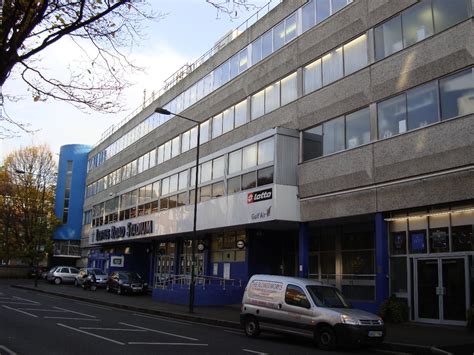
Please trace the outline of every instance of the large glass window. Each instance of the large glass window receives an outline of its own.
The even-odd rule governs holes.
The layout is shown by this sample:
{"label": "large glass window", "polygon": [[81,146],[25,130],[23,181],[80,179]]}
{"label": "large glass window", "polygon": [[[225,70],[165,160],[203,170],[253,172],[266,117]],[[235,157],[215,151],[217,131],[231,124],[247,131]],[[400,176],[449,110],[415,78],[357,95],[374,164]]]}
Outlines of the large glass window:
{"label": "large glass window", "polygon": [[344,45],[344,72],[346,76],[366,66],[368,61],[367,54],[367,35],[365,34]]}
{"label": "large glass window", "polygon": [[232,79],[239,74],[239,54],[235,54],[234,56],[230,58],[230,79]]}
{"label": "large glass window", "polygon": [[405,94],[400,95],[379,103],[377,106],[378,110],[378,121],[379,139],[387,138],[397,134],[402,133],[406,131],[406,103]]}
{"label": "large glass window", "polygon": [[227,180],[227,194],[229,195],[241,191],[241,177],[239,176],[237,176],[233,178]]}
{"label": "large glass window", "polygon": [[454,25],[455,24],[468,18],[469,14],[471,0],[451,0],[447,1],[443,0],[433,0],[434,25],[436,32],[439,32]]}
{"label": "large glass window", "polygon": [[242,175],[242,190],[245,190],[250,189],[256,187],[256,171],[254,171],[246,174]]}
{"label": "large glass window", "polygon": [[320,23],[321,22],[330,16],[330,0],[316,0],[316,24]]}
{"label": "large glass window", "polygon": [[303,132],[303,160],[305,161],[322,156],[323,152],[323,140],[322,125],[315,127],[310,129]]}
{"label": "large glass window", "polygon": [[258,163],[259,165],[274,161],[274,141],[273,137],[268,139],[267,139],[258,143]]}
{"label": "large glass window", "polygon": [[323,132],[324,136],[323,143],[323,153],[324,155],[333,153],[344,149],[345,140],[344,127],[344,117],[340,117],[335,119],[328,121],[323,124]]}
{"label": "large glass window", "polygon": [[439,121],[438,86],[436,81],[435,81],[430,83],[420,86],[411,90],[407,91],[407,108],[408,128],[409,130],[418,128]]}
{"label": "large glass window", "polygon": [[287,43],[296,37],[297,33],[296,17],[296,13],[287,18],[285,21],[285,43]]}
{"label": "large glass window", "polygon": [[274,172],[273,166],[270,167],[258,170],[257,175],[257,186],[261,186],[274,183],[273,182],[274,177],[273,170]]}
{"label": "large glass window", "polygon": [[343,64],[342,47],[335,50],[322,57],[323,77],[323,85],[327,85],[343,77]]}
{"label": "large glass window", "polygon": [[273,30],[273,50],[275,51],[282,47],[285,43],[285,36],[284,21],[274,27]]}
{"label": "large glass window", "polygon": [[189,150],[190,148],[190,131],[187,131],[182,134],[182,138],[181,142],[182,146],[181,148],[182,152],[185,152]]}
{"label": "large glass window", "polygon": [[225,165],[225,161],[224,156],[221,157],[213,160],[212,177],[212,179],[215,179],[220,178],[224,176]]}
{"label": "large glass window", "polygon": [[390,20],[375,28],[374,34],[375,38],[375,51],[376,59],[378,60],[383,58],[402,49],[403,47],[402,35],[401,22],[401,18],[402,17],[398,16]]}
{"label": "large glass window", "polygon": [[265,113],[265,90],[263,90],[251,96],[251,118],[252,120],[257,118],[261,116]]}
{"label": "large glass window", "polygon": [[242,169],[242,149],[241,151],[240,149],[229,154],[229,165],[228,169],[230,175],[231,174],[238,172]]}
{"label": "large glass window", "polygon": [[234,106],[236,107],[235,108],[235,127],[238,127],[246,123],[247,117],[247,100],[245,100]]}
{"label": "large glass window", "polygon": [[243,148],[243,165],[242,167],[244,170],[253,167],[257,165],[257,144],[252,144],[254,145],[247,146]]}
{"label": "large glass window", "polygon": [[212,138],[215,138],[221,135],[222,135],[222,113],[218,115],[213,117],[212,122]]}
{"label": "large glass window", "polygon": [[332,13],[334,13],[340,10],[346,6],[347,4],[347,0],[332,0]]}
{"label": "large glass window", "polygon": [[365,144],[370,142],[370,113],[369,108],[366,108],[350,114],[346,115],[346,148],[350,149],[360,145]]}
{"label": "large glass window", "polygon": [[252,65],[254,65],[259,62],[262,58],[262,37],[258,37],[252,44]]}
{"label": "large glass window", "polygon": [[208,141],[209,139],[209,124],[210,120],[206,120],[206,121],[201,123],[200,126],[200,143],[202,144]]}
{"label": "large glass window", "polygon": [[310,0],[307,4],[303,6],[302,11],[302,31],[304,32],[315,25],[315,2],[314,0]]}
{"label": "large glass window", "polygon": [[405,47],[409,46],[422,40],[429,36],[433,35],[433,20],[430,0],[423,0],[402,13],[403,33],[403,42]]}
{"label": "large glass window", "polygon": [[178,189],[181,190],[185,189],[187,187],[188,183],[188,172],[187,170],[179,173],[178,182]]}
{"label": "large glass window", "polygon": [[241,73],[247,69],[248,65],[248,52],[247,48],[244,48],[239,54],[239,73]]}
{"label": "large glass window", "polygon": [[213,184],[212,185],[212,198],[217,198],[223,196],[224,196],[224,182],[218,182]]}
{"label": "large glass window", "polygon": [[308,65],[303,68],[303,81],[304,89],[303,87],[304,94],[307,94],[318,89],[322,87],[322,78],[321,63],[321,59],[319,59],[314,62]]}
{"label": "large glass window", "polygon": [[262,59],[266,57],[272,53],[273,51],[273,43],[272,45],[273,39],[273,35],[272,37],[273,31],[271,29],[262,36]]}
{"label": "large glass window", "polygon": [[172,157],[175,157],[180,154],[180,137],[178,136],[173,139],[172,140]]}
{"label": "large glass window", "polygon": [[265,88],[265,113],[271,112],[279,107],[280,107],[280,84],[281,83],[277,82]]}
{"label": "large glass window", "polygon": [[223,130],[222,128],[223,133],[225,133],[233,129],[234,127],[234,108],[232,107],[223,112]]}
{"label": "large glass window", "polygon": [[292,74],[281,80],[281,104],[282,106],[297,99],[297,76],[296,72]]}
{"label": "large glass window", "polygon": [[440,80],[441,115],[442,119],[447,119],[458,116],[466,115],[474,112],[474,68],[468,69]]}
{"label": "large glass window", "polygon": [[212,161],[208,161],[208,162],[201,164],[201,182],[205,182],[211,180],[212,178]]}

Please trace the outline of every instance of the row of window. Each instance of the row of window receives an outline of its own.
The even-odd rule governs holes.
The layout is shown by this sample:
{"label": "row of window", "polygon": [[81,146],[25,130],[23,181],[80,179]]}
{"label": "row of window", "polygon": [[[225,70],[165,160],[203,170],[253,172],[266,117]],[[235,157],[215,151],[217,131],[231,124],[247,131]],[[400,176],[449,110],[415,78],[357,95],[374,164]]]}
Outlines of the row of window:
{"label": "row of window", "polygon": [[[198,101],[234,78],[238,75],[279,49],[305,31],[326,19],[353,1],[351,0],[311,0],[307,5],[296,11],[218,67],[205,77],[164,106],[164,108],[174,113],[180,113]],[[113,143],[90,159],[88,163],[88,171],[92,170],[154,129],[173,117],[159,114],[154,114]],[[302,15],[304,26],[300,28],[298,17]],[[315,17],[314,21],[310,20],[311,16]]]}
{"label": "row of window", "polygon": [[[378,138],[382,139],[444,120],[469,114],[474,112],[474,68],[469,68],[444,78],[421,85],[391,98],[377,103]],[[370,142],[371,133],[369,108],[365,108],[356,112],[327,121],[303,132],[303,160],[309,160],[339,151],[356,147]]]}
{"label": "row of window", "polygon": [[[197,183],[202,184],[221,179],[226,175],[233,178],[229,180],[229,188],[227,192],[229,194],[273,182],[273,168],[269,172],[262,168],[258,173],[254,171],[234,177],[233,176],[241,172],[270,164],[274,161],[274,148],[275,140],[273,136],[264,140],[249,145],[224,155],[200,164]],[[119,202],[119,196],[115,197],[93,207],[92,212],[92,218],[94,219],[116,213],[119,208],[123,211],[138,204],[141,205],[156,200],[160,197],[186,190],[193,187],[195,183],[195,166],[189,170],[185,170],[126,193],[122,194]],[[217,197],[224,194],[211,193],[210,195]],[[113,215],[111,221],[116,221]],[[209,195],[206,190],[204,196]]]}

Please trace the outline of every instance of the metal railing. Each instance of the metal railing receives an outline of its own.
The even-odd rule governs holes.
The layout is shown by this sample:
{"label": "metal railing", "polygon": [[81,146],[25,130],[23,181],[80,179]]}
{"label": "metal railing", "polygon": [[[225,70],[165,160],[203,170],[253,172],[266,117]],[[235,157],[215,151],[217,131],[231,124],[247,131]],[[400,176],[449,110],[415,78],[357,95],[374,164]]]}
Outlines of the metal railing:
{"label": "metal railing", "polygon": [[267,4],[263,6],[255,13],[235,29],[231,31],[221,39],[209,50],[191,64],[186,64],[164,81],[164,86],[158,90],[158,92],[153,92],[151,97],[144,100],[143,104],[136,108],[118,123],[112,125],[102,133],[99,141],[94,144],[93,148],[97,146],[140,112],[154,101],[158,97],[162,96],[163,94],[210,58],[264,16],[284,0],[270,0]]}
{"label": "metal railing", "polygon": [[53,254],[54,256],[73,257],[79,257],[81,256],[81,252],[80,245],[75,243],[74,244],[65,242],[58,242],[54,244]]}
{"label": "metal railing", "polygon": [[[176,289],[180,289],[184,288],[189,289],[191,281],[191,275],[187,274],[171,275],[164,277],[161,275],[154,275],[154,288],[170,289],[171,290]],[[236,287],[234,286],[242,287],[242,280],[232,279],[227,279],[220,277],[200,275],[195,276],[195,287],[200,287],[204,290],[207,286],[214,285],[219,285],[224,290],[229,286]]]}

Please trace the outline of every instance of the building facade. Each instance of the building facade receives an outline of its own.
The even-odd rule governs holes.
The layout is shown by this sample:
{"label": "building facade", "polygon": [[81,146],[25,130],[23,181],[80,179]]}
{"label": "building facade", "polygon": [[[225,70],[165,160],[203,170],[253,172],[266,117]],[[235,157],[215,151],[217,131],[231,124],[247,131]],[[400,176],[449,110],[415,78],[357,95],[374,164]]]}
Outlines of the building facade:
{"label": "building facade", "polygon": [[[407,302],[412,320],[465,325],[466,310],[474,304],[474,170],[474,33],[472,0],[375,1],[323,0],[284,1],[164,92],[155,101],[100,142],[89,154],[83,239],[91,264],[115,268],[131,268],[144,274],[153,286],[154,298],[185,303],[186,296],[177,292],[190,276],[192,242],[197,248],[197,304],[238,302],[248,277],[258,272],[315,278],[339,286],[355,306],[374,311],[392,294]],[[192,240],[195,163],[198,128],[201,136],[197,218],[198,240]],[[158,106],[200,122],[199,128],[179,117],[154,113]]]}
{"label": "building facade", "polygon": [[92,147],[90,146],[78,144],[63,145],[60,149],[57,179],[55,203],[55,214],[61,223],[55,231],[53,235],[54,247],[50,262],[54,265],[71,265],[76,266],[81,256],[80,245],[81,236],[83,221],[83,210],[85,191],[84,183],[86,178],[88,154]]}

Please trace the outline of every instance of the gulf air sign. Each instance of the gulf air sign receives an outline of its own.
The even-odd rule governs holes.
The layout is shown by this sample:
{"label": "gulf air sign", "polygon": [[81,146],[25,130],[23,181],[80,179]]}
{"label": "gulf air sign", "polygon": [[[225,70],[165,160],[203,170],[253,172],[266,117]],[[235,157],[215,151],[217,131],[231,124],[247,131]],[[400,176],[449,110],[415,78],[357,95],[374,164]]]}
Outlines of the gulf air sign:
{"label": "gulf air sign", "polygon": [[249,192],[247,195],[247,202],[248,204],[266,200],[272,199],[272,188],[267,189],[253,192]]}

